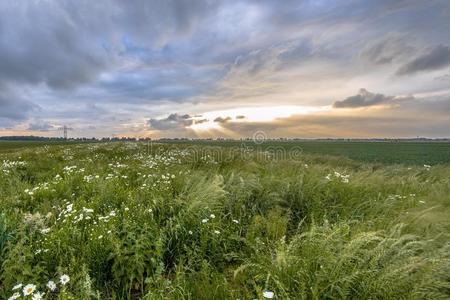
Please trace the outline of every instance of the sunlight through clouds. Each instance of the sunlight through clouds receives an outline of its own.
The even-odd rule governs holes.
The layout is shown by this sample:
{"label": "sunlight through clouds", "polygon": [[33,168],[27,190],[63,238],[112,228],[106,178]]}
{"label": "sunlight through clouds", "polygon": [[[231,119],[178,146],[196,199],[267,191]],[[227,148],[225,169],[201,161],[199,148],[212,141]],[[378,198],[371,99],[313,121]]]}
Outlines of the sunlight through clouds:
{"label": "sunlight through clouds", "polygon": [[[397,136],[414,136],[425,133],[430,137],[442,136],[441,126],[450,127],[450,122],[432,117],[439,106],[441,112],[448,112],[446,103],[450,102],[450,38],[446,29],[450,27],[450,3],[446,0],[422,1],[301,1],[249,0],[137,1],[98,0],[93,3],[86,1],[7,1],[0,2],[0,135],[29,134],[48,136],[59,136],[58,128],[64,125],[73,128],[72,136],[199,137],[246,136],[250,126],[264,125],[271,135],[304,137],[304,128],[321,127],[316,136],[349,136],[348,128],[336,133],[337,126],[323,124],[324,115],[358,130],[359,134]],[[382,131],[376,133],[358,118],[363,105],[366,118],[378,118],[373,102],[384,106],[386,115],[408,116],[407,120],[399,117]],[[371,101],[368,96],[358,107],[349,107],[349,101],[357,101],[358,90],[366,90],[375,96]],[[172,115],[190,115],[181,126],[174,120],[163,120]],[[302,127],[291,123],[282,129],[278,125],[302,117]],[[421,124],[420,130],[403,130],[410,122]],[[342,101],[349,115],[342,116]]]}

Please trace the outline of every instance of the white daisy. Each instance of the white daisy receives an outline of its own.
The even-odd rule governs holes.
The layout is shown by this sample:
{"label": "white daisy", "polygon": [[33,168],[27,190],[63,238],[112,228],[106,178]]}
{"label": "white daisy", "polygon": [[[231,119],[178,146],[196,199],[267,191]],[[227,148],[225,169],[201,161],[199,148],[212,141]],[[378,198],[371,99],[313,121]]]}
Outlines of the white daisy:
{"label": "white daisy", "polygon": [[30,295],[35,291],[36,287],[36,285],[32,284],[27,284],[23,289],[23,295],[25,296]]}
{"label": "white daisy", "polygon": [[70,277],[68,275],[64,274],[60,277],[60,283],[63,285],[67,284],[70,280]]}
{"label": "white daisy", "polygon": [[7,299],[10,300],[14,300],[19,298],[20,297],[20,293],[16,292],[12,295],[12,296]]}
{"label": "white daisy", "polygon": [[214,219],[216,216],[213,214],[211,214],[210,217],[212,219]]}
{"label": "white daisy", "polygon": [[50,280],[46,285],[46,287],[52,291],[52,292],[56,290],[57,287],[54,281]]}
{"label": "white daisy", "polygon": [[216,230],[213,232],[216,234],[220,234],[220,231]]}
{"label": "white daisy", "polygon": [[33,294],[32,299],[33,300],[42,300],[44,295],[44,293],[38,292],[37,292]]}
{"label": "white daisy", "polygon": [[12,289],[13,291],[21,288],[23,285],[22,283],[15,285]]}
{"label": "white daisy", "polygon": [[203,218],[202,223],[207,223],[208,221],[208,219],[204,219]]}
{"label": "white daisy", "polygon": [[263,293],[263,297],[268,299],[272,299],[274,296],[274,292],[270,291],[264,291]]}

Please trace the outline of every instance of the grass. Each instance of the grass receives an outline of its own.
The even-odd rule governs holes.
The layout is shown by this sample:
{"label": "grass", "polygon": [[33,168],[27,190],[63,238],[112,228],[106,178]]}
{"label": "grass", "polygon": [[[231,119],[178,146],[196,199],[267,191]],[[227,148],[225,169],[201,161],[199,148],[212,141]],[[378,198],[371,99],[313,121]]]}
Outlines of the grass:
{"label": "grass", "polygon": [[0,152],[9,152],[14,151],[18,149],[26,148],[47,146],[58,145],[67,145],[79,143],[83,143],[79,141],[63,141],[65,140],[57,141],[14,141],[0,140]]}
{"label": "grass", "polygon": [[[422,165],[426,164],[428,165],[445,164],[450,163],[450,141],[397,141],[393,140],[383,141],[358,141],[354,140],[344,141],[332,140],[328,141],[324,140],[296,141],[266,141],[260,144],[256,144],[251,141],[237,141],[203,140],[187,141],[173,140],[162,142],[168,145],[184,145],[187,147],[205,146],[210,147],[224,147],[236,149],[250,149],[260,151],[270,151],[274,152],[294,150],[301,154],[315,154],[325,156],[337,156],[344,157],[363,162],[387,164]],[[67,145],[87,142],[79,141],[0,141],[0,152],[13,151],[20,148],[39,147],[46,145]],[[154,144],[149,141],[149,145]]]}
{"label": "grass", "polygon": [[[417,166],[364,163],[346,158],[313,154],[289,155],[271,153],[271,149],[238,151],[232,147],[217,147],[162,144],[111,143],[105,144],[53,145],[0,153],[0,299],[11,297],[15,284],[34,284],[46,299],[264,299],[273,295],[273,299],[448,299],[450,295],[449,233],[450,229],[450,165]],[[46,286],[49,280],[56,281],[57,288],[51,292]],[[70,281],[64,285],[58,281],[62,275],[69,275]]]}

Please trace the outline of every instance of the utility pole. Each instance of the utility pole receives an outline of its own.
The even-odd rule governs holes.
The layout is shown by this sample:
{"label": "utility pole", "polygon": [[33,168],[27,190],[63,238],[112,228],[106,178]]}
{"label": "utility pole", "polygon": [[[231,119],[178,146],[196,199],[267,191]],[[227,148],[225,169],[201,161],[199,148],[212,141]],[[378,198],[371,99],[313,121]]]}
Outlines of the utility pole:
{"label": "utility pole", "polygon": [[71,130],[73,130],[66,125],[62,125],[64,126],[58,128],[58,130],[62,130],[63,132],[63,137],[66,141],[68,138],[68,131]]}

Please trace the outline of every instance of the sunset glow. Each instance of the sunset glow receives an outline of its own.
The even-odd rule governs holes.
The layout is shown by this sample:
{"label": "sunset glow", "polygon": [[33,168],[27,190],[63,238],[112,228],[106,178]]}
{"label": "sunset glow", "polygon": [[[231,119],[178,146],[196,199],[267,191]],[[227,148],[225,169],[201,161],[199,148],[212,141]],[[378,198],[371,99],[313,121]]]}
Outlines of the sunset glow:
{"label": "sunset glow", "polygon": [[271,122],[280,118],[286,118],[295,115],[303,115],[316,112],[321,112],[330,110],[331,106],[316,107],[294,106],[275,106],[271,107],[248,107],[236,109],[223,110],[219,111],[214,111],[203,113],[201,119],[208,120],[200,123],[196,123],[194,118],[194,124],[188,127],[194,130],[205,130],[218,129],[221,127],[219,121],[214,121],[218,118],[229,119],[224,122]]}

